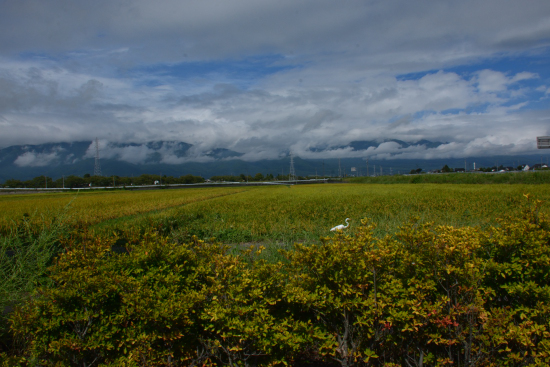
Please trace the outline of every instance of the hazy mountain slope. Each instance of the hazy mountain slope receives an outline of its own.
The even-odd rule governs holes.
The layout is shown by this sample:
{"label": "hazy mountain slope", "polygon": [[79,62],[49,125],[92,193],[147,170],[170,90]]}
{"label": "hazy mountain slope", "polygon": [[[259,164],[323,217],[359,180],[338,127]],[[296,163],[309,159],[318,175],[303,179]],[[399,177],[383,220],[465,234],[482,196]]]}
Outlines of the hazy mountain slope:
{"label": "hazy mountain slope", "polygon": [[[222,148],[215,149],[200,155],[193,151],[194,147],[186,142],[155,141],[146,143],[103,143],[100,147],[100,163],[103,176],[138,176],[145,173],[173,176],[180,176],[190,174],[208,178],[214,175],[235,175],[244,174],[253,175],[257,173],[278,175],[290,173],[290,157],[272,160],[260,160],[252,162],[241,160],[241,153]],[[46,175],[55,179],[63,176],[93,174],[95,161],[95,145],[90,141],[67,143],[54,143],[38,145],[11,146],[0,150],[0,183],[11,178],[25,180],[42,175]],[[421,168],[425,171],[442,168],[445,164],[452,168],[472,168],[475,161],[477,168],[499,165],[515,167],[520,164],[532,165],[541,162],[541,154],[530,156],[508,156],[438,159],[427,160],[393,159],[380,160],[368,159],[368,175],[408,173],[412,169]],[[328,159],[303,159],[295,156],[294,161],[296,175],[305,176],[367,175],[367,161],[362,158]],[[443,143],[424,141],[409,143],[396,140],[382,142],[366,141],[355,141],[346,146],[355,151],[365,151],[384,143],[399,144],[404,147],[423,145],[429,147],[436,147]],[[550,152],[543,151],[542,160],[546,163]]]}

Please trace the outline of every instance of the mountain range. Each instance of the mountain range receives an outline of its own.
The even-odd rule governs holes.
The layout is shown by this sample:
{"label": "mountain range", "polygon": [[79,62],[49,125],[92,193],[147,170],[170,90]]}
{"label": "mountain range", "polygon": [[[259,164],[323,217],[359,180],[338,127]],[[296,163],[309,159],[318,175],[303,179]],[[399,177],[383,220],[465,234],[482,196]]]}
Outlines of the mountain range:
{"label": "mountain range", "polygon": [[[242,153],[223,148],[219,148],[204,152],[198,152],[192,144],[175,141],[154,141],[141,143],[102,142],[98,145],[101,173],[105,176],[137,176],[145,173],[179,177],[183,175],[191,174],[208,178],[215,175],[264,174],[288,174],[290,166],[290,157],[287,151],[280,154],[282,158],[270,160],[246,161],[241,159]],[[43,175],[56,179],[62,176],[75,175],[94,174],[96,149],[94,141],[78,141],[74,142],[51,143],[36,145],[18,145],[0,149],[0,184],[9,178],[23,180]],[[297,176],[327,175],[336,176],[340,174],[359,175],[374,174],[388,174],[407,173],[412,169],[421,168],[425,171],[441,168],[445,165],[470,169],[475,161],[478,167],[500,165],[515,167],[520,164],[534,164],[548,161],[548,153],[544,156],[504,156],[439,159],[393,159],[377,160],[361,158],[302,159],[294,156],[294,165]],[[345,149],[354,152],[368,151],[379,147],[385,143],[393,143],[403,148],[413,147],[422,145],[428,148],[436,148],[444,143],[425,140],[414,142],[407,142],[399,140],[387,140],[382,142],[372,141],[353,141],[345,146],[309,148],[313,152],[322,152],[337,149]]]}

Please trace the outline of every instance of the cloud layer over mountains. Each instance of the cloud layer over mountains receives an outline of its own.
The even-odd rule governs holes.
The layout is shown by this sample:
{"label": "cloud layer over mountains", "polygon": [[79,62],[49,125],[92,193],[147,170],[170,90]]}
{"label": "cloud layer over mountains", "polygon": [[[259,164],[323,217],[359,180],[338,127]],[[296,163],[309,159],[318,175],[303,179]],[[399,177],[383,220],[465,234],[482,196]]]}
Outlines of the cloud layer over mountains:
{"label": "cloud layer over mountains", "polygon": [[[241,153],[244,160],[275,159],[290,152],[304,158],[333,158],[356,157],[425,159],[536,153],[535,137],[550,134],[550,2],[544,0],[522,1],[407,1],[403,0],[338,2],[321,0],[262,2],[246,0],[223,2],[209,0],[111,1],[77,2],[66,0],[5,0],[0,15],[0,148],[17,145],[99,140],[105,148],[101,154],[134,163],[147,162],[155,152],[161,154],[163,163],[175,164],[187,160],[212,160],[220,149]],[[19,155],[17,165],[39,166],[55,159],[57,152]],[[147,146],[150,141],[183,142],[193,145],[181,155],[177,146],[166,146],[159,151]],[[377,141],[377,145],[359,151],[349,145],[354,141]],[[445,143],[435,146],[413,144],[422,140]],[[410,143],[402,146],[391,139]]]}

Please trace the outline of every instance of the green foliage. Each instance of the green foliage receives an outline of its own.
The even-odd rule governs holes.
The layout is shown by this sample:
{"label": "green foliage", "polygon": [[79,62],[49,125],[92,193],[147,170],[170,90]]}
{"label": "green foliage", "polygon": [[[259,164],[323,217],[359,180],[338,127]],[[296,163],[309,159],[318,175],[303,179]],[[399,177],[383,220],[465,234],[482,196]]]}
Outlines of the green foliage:
{"label": "green foliage", "polygon": [[230,175],[217,175],[215,176],[211,176],[210,179],[211,181],[216,182],[224,182],[222,181],[229,182],[239,182],[243,180],[244,179],[240,176]]}
{"label": "green foliage", "polygon": [[0,237],[0,351],[11,348],[11,342],[7,336],[7,321],[6,317],[14,307],[28,299],[37,286],[50,284],[50,280],[47,276],[47,269],[55,256],[62,248],[60,241],[66,233],[67,229],[68,205],[64,210],[56,213],[44,213],[37,225],[35,218],[37,214],[26,214]]}
{"label": "green foliage", "polygon": [[96,238],[75,246],[61,256],[51,270],[51,278],[55,286],[38,289],[28,303],[11,315],[13,332],[26,344],[24,356],[30,364],[54,365],[58,363],[90,366],[94,364],[197,365],[207,363],[236,366],[254,364],[271,365],[300,346],[299,339],[292,331],[301,324],[294,322],[277,306],[279,283],[273,275],[277,266],[260,261],[247,268],[240,257],[225,254],[227,248],[217,244],[208,244],[197,240],[187,245],[172,245],[165,238],[150,233],[145,235],[139,245],[131,247],[128,255],[117,255],[112,252],[113,240]]}
{"label": "green foliage", "polygon": [[[192,236],[189,241],[172,241],[176,236],[165,237],[161,228],[138,233],[131,239],[125,238],[127,253],[117,254],[112,250],[121,243],[117,237],[94,237],[86,233],[63,241],[65,249],[49,270],[50,281],[42,283],[10,317],[12,336],[18,344],[5,363],[36,365],[162,365],[183,366],[198,365],[261,366],[290,365],[309,354],[309,362],[337,363],[342,366],[542,366],[550,365],[550,226],[542,202],[526,195],[525,205],[513,215],[499,219],[495,225],[459,227],[411,219],[394,232],[381,235],[372,221],[353,222],[354,232],[340,232],[308,245],[298,243],[283,252],[280,261],[265,261],[263,246],[255,245],[241,252],[212,241],[206,242]],[[166,222],[167,234],[180,229]],[[439,203],[442,211],[449,207],[445,201]],[[186,222],[203,218],[187,217]]]}
{"label": "green foliage", "polygon": [[550,274],[550,235],[548,221],[538,214],[538,201],[520,217],[501,221],[500,226],[483,231],[474,227],[457,228],[412,222],[404,227],[395,237],[374,238],[372,226],[365,222],[353,238],[340,234],[318,246],[296,245],[295,252],[288,252],[290,281],[285,295],[295,308],[307,311],[316,331],[320,354],[338,361],[342,366],[363,365],[382,365],[382,361],[412,366],[429,365],[487,366],[500,365],[548,365],[550,360],[550,290],[547,279]]}
{"label": "green foliage", "polygon": [[354,238],[340,234],[333,238],[325,238],[322,245],[314,246],[296,245],[294,250],[286,253],[290,263],[288,267],[289,279],[285,295],[289,302],[299,309],[304,309],[311,313],[311,322],[316,325],[314,337],[318,340],[320,354],[331,357],[345,366],[353,365],[361,361],[367,362],[378,357],[376,353],[379,344],[384,335],[383,318],[384,310],[391,301],[386,291],[393,286],[394,280],[391,269],[394,265],[395,255],[394,242],[387,239],[383,240],[387,246],[381,247],[379,242],[373,235],[373,227],[364,222]]}
{"label": "green foliage", "polygon": [[441,171],[444,173],[449,173],[454,171],[449,167],[447,166],[449,165],[444,165],[446,166],[442,167]]}
{"label": "green foliage", "polygon": [[[283,286],[282,278],[278,276],[283,264],[269,264],[262,260],[253,261],[249,267],[240,257],[227,256],[219,259],[221,262],[215,265],[219,270],[212,282],[211,302],[206,305],[201,317],[205,327],[205,333],[202,340],[211,356],[222,365],[236,366],[241,365],[271,365],[283,362],[299,350],[305,341],[301,331],[308,330],[308,325],[293,319],[292,315],[288,313],[281,295]],[[249,255],[254,250],[252,246],[244,255]],[[254,255],[259,255],[264,248],[260,247]]]}
{"label": "green foliage", "polygon": [[155,181],[161,180],[163,185],[174,184],[185,184],[202,183],[206,180],[199,176],[194,176],[189,174],[178,178],[164,175],[164,176],[145,174],[137,177],[101,176],[90,176],[90,174],[85,174],[82,178],[77,176],[72,175],[53,181],[51,177],[39,176],[27,181],[22,181],[13,179],[9,179],[4,183],[3,187],[16,188],[79,188],[93,186],[91,187],[118,186],[147,185],[153,185]]}

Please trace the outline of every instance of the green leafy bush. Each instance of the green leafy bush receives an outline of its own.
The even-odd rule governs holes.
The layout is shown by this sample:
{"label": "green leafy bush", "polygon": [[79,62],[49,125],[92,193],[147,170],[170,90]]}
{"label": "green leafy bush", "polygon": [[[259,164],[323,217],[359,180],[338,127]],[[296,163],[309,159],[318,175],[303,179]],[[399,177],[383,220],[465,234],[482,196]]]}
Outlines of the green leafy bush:
{"label": "green leafy bush", "polygon": [[238,254],[219,244],[193,240],[186,244],[174,244],[160,234],[147,232],[138,240],[131,241],[128,254],[115,254],[112,250],[116,238],[91,239],[71,244],[50,269],[51,285],[38,288],[26,303],[11,315],[11,328],[21,347],[6,363],[37,365],[148,365],[195,366],[203,365],[258,366],[290,365],[307,355],[311,361],[350,366],[544,366],[550,365],[550,223],[540,212],[541,202],[527,198],[527,205],[519,216],[501,219],[498,226],[461,228],[422,223],[413,219],[392,236],[376,237],[374,226],[365,219],[352,237],[339,233],[314,245],[295,244],[293,250],[283,251],[284,261],[268,262],[260,257],[261,247]]}
{"label": "green leafy bush", "polygon": [[315,326],[315,335],[320,354],[344,366],[361,365],[385,365],[389,363],[412,366],[431,365],[486,366],[548,365],[550,361],[550,288],[548,284],[550,273],[550,241],[549,222],[538,214],[539,202],[533,202],[522,217],[502,220],[499,226],[483,230],[471,227],[457,228],[412,222],[405,225],[395,237],[374,238],[373,227],[365,221],[355,237],[340,235],[325,239],[321,246],[296,245],[295,251],[288,252],[289,283],[285,295],[296,309],[306,310]]}
{"label": "green leafy bush", "polygon": [[89,366],[94,364],[195,365],[218,362],[224,365],[247,365],[261,361],[267,364],[282,358],[299,345],[293,341],[295,337],[291,331],[296,327],[280,309],[275,313],[278,297],[274,266],[259,261],[250,268],[238,257],[226,254],[227,248],[218,244],[209,244],[197,240],[187,245],[174,245],[167,242],[166,238],[150,233],[145,235],[140,244],[129,248],[129,255],[119,255],[112,253],[113,239],[96,239],[76,246],[60,256],[57,262],[50,270],[54,287],[38,289],[35,295],[27,304],[12,315],[13,332],[26,343],[25,358],[32,364],[50,364],[63,363]]}

